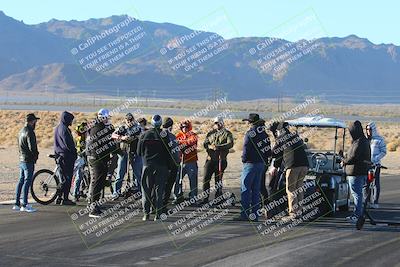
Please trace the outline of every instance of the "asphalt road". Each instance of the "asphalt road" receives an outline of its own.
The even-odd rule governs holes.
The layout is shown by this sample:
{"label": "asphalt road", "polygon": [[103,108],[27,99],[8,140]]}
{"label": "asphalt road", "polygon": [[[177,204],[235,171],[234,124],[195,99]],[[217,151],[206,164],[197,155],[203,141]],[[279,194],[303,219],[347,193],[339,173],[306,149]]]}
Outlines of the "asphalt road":
{"label": "asphalt road", "polygon": [[[90,221],[84,210],[84,205],[71,208],[56,206],[36,206],[40,211],[30,214],[13,212],[10,205],[0,205],[0,266],[232,266],[400,266],[400,227],[374,226],[367,223],[362,231],[356,231],[355,226],[346,222],[344,218],[348,213],[342,212],[333,217],[320,219],[312,222],[303,222],[292,226],[262,223],[234,222],[229,219],[239,214],[239,208],[227,206],[221,209],[205,209],[188,207],[181,211],[166,217],[164,221],[154,222],[141,222],[141,214],[136,214],[138,202],[130,202],[116,202],[105,204],[109,209],[108,217],[97,221]],[[373,212],[373,217],[400,221],[400,177],[383,177],[382,203],[380,209]]]}

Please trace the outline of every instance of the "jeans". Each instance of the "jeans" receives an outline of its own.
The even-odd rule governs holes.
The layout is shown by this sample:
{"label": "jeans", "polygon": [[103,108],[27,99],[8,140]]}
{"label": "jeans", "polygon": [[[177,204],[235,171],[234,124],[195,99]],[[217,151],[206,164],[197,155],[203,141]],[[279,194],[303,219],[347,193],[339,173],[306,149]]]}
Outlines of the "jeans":
{"label": "jeans", "polygon": [[363,194],[363,190],[366,184],[367,178],[366,174],[362,176],[347,176],[347,178],[352,196],[353,196],[355,207],[353,214],[358,217],[362,215],[363,209],[363,201],[364,199]]}
{"label": "jeans", "polygon": [[[190,187],[189,199],[190,198],[192,198],[197,195],[198,189],[198,166],[196,161],[192,162],[188,162],[183,164],[182,177],[182,181],[186,174],[187,174],[189,179]],[[183,195],[182,188],[182,183],[180,183],[180,175],[181,169],[179,166],[178,171],[178,173],[176,178],[176,182],[174,190],[174,193],[177,198],[182,196]]]}
{"label": "jeans", "polygon": [[253,213],[256,219],[258,218],[258,211],[260,208],[260,194],[261,180],[262,174],[264,170],[264,165],[261,161],[260,163],[243,163],[243,169],[241,177],[241,202],[242,208],[241,213],[241,217],[248,219],[250,214]]}
{"label": "jeans", "polygon": [[91,177],[90,188],[89,187],[90,203],[92,204],[96,207],[98,208],[99,206],[98,201],[101,197],[102,191],[104,188],[108,170],[107,161],[107,159],[102,159],[92,162],[89,162],[89,164]]}
{"label": "jeans", "polygon": [[[123,153],[122,155],[118,155],[118,159],[117,176],[115,182],[115,191],[119,194],[121,194],[121,189],[124,177],[127,171],[127,169],[128,153]],[[132,180],[136,181],[135,182],[136,190],[140,190],[141,186],[141,177],[143,165],[142,160],[143,159],[139,156],[134,154],[130,154],[130,164],[133,171],[134,176]]]}
{"label": "jeans", "polygon": [[68,156],[67,157],[61,156],[59,162],[64,181],[64,183],[62,186],[62,192],[60,198],[63,194],[63,200],[68,200],[71,187],[72,178],[74,169],[75,160]]}
{"label": "jeans", "polygon": [[78,197],[80,194],[80,188],[83,176],[83,169],[85,165],[85,160],[83,157],[79,156],[76,161],[75,164],[74,171],[75,169],[74,191],[73,189],[74,195],[73,193],[74,197]]}
{"label": "jeans", "polygon": [[21,204],[20,202],[21,192],[22,190],[23,197],[22,206],[25,207],[28,203],[28,196],[30,187],[32,184],[32,179],[34,171],[34,163],[20,162],[20,174],[19,181],[16,188],[16,196],[15,205],[20,206]]}

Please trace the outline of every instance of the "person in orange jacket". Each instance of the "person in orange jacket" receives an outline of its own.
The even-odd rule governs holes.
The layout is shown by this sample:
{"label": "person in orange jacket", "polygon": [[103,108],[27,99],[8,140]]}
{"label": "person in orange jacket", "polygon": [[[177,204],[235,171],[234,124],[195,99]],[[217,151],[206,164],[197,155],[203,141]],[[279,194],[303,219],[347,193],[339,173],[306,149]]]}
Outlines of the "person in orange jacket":
{"label": "person in orange jacket", "polygon": [[188,175],[190,186],[189,198],[195,200],[191,200],[193,205],[197,201],[194,196],[197,196],[198,188],[198,167],[197,162],[198,158],[197,153],[197,145],[198,139],[197,134],[192,131],[192,124],[188,119],[180,123],[180,130],[176,136],[179,148],[180,148],[180,165],[178,173],[174,190],[175,197],[174,204],[178,204],[183,201],[182,182],[183,178]]}

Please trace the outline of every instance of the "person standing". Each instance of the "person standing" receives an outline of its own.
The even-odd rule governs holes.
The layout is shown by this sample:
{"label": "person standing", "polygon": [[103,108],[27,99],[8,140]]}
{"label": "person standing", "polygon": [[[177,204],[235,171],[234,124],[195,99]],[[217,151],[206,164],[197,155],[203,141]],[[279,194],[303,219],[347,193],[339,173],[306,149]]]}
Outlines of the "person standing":
{"label": "person standing", "polygon": [[371,156],[371,162],[376,165],[375,177],[374,182],[375,180],[376,191],[371,201],[370,208],[376,209],[379,208],[380,187],[380,181],[381,161],[385,156],[387,152],[386,144],[384,139],[378,132],[375,122],[369,122],[366,127],[366,133],[368,138],[370,142]]}
{"label": "person standing", "polygon": [[99,201],[104,188],[108,170],[108,164],[111,152],[116,151],[116,142],[111,137],[114,130],[110,120],[111,116],[109,111],[106,109],[100,109],[94,124],[88,129],[87,144],[86,143],[87,151],[87,155],[91,176],[91,181],[89,190],[90,200],[89,198],[90,208],[89,217],[97,218],[101,217],[102,213],[100,209]]}
{"label": "person standing", "polygon": [[76,142],[76,148],[78,156],[78,157],[75,163],[75,171],[76,169],[73,191],[74,201],[77,202],[81,196],[81,191],[80,191],[84,168],[86,165],[87,160],[86,157],[86,142],[87,124],[86,122],[82,122],[76,126],[75,131],[77,135]]}
{"label": "person standing", "polygon": [[[150,219],[150,208],[154,209],[156,214],[154,220],[155,222],[159,219],[162,212],[164,190],[168,173],[168,162],[169,158],[168,143],[167,135],[162,136],[161,131],[162,119],[160,115],[153,115],[151,122],[152,128],[149,129],[140,136],[137,148],[137,154],[143,157],[142,186],[142,202],[144,215],[142,221],[146,221]],[[152,193],[154,189],[155,201],[152,201]]]}
{"label": "person standing", "polygon": [[[181,161],[176,181],[176,184],[174,192],[176,199],[174,200],[174,204],[179,204],[184,200],[183,193],[182,183],[184,177],[188,175],[190,186],[189,198],[192,199],[197,195],[198,191],[198,170],[197,159],[198,161],[197,148],[198,138],[196,133],[193,132],[191,122],[188,120],[184,120],[186,121],[181,122],[180,127],[181,131],[176,135],[179,145],[180,153],[180,161]],[[192,204],[195,205],[196,203]]]}
{"label": "person standing", "polygon": [[[140,191],[141,186],[142,160],[137,154],[136,150],[137,148],[138,138],[141,132],[141,128],[136,122],[132,114],[128,113],[125,118],[125,124],[116,129],[111,138],[118,140],[120,143],[121,152],[118,157],[117,177],[115,183],[114,195],[113,196],[114,200],[118,199],[121,194],[121,189],[124,177],[127,172],[129,172],[129,165],[131,165],[134,175],[133,180],[135,184],[135,190],[136,192]],[[129,188],[134,187],[128,184]]]}
{"label": "person standing", "polygon": [[168,148],[170,151],[168,169],[169,173],[166,184],[166,188],[164,193],[163,206],[164,204],[163,211],[165,214],[166,212],[172,189],[175,185],[176,179],[178,173],[179,161],[179,155],[180,151],[176,137],[172,132],[173,124],[174,123],[171,118],[167,117],[163,125],[163,131],[164,135],[168,138]]}
{"label": "person standing", "polygon": [[[37,146],[35,131],[36,123],[40,118],[36,117],[32,112],[26,116],[26,123],[24,127],[20,130],[18,139],[19,155],[20,165],[19,163],[20,171],[19,182],[17,183],[16,190],[15,204],[12,209],[16,211],[33,212],[37,211],[32,206],[28,204],[28,198],[29,190],[32,184],[32,179],[34,171],[34,166],[38,159],[39,154]],[[20,200],[22,192],[22,204]]]}
{"label": "person standing", "polygon": [[70,112],[64,111],[61,115],[60,122],[55,129],[54,134],[54,148],[55,154],[60,156],[59,161],[60,166],[63,177],[64,183],[62,184],[61,195],[59,195],[56,201],[56,204],[67,205],[76,205],[76,203],[70,200],[69,201],[69,196],[74,167],[75,162],[77,158],[77,152],[72,134],[69,128],[72,124],[74,117]]}
{"label": "person standing", "polygon": [[301,205],[304,195],[303,190],[299,190],[303,185],[304,178],[308,172],[309,164],[304,143],[297,133],[293,133],[289,131],[289,126],[287,122],[280,122],[277,128],[278,134],[274,148],[272,150],[274,159],[274,169],[272,170],[272,174],[276,173],[276,169],[281,167],[283,162],[286,181],[286,190],[288,201],[288,208],[289,216],[281,218],[284,220],[293,219],[302,216],[302,205]]}
{"label": "person standing", "polygon": [[233,147],[234,143],[233,135],[230,131],[225,128],[224,122],[222,117],[216,117],[213,122],[213,129],[209,132],[207,134],[203,145],[207,152],[207,157],[204,167],[203,192],[205,192],[206,196],[203,201],[203,205],[209,202],[210,188],[210,182],[213,174],[214,175],[216,192],[215,193],[215,199],[222,195],[222,177],[223,173],[227,166],[227,155],[229,154],[229,150]]}
{"label": "person standing", "polygon": [[270,155],[271,149],[268,144],[269,139],[264,127],[260,127],[260,123],[263,123],[258,114],[250,113],[248,118],[241,120],[247,122],[250,128],[245,134],[242,155],[243,169],[241,177],[241,212],[240,216],[234,218],[235,221],[257,221],[258,219],[260,207],[260,195],[261,179]]}
{"label": "person standing", "polygon": [[352,138],[352,143],[349,149],[345,158],[342,162],[342,166],[345,166],[345,171],[350,188],[351,193],[354,199],[355,209],[352,215],[345,218],[353,223],[356,223],[358,219],[362,214],[363,210],[363,200],[364,198],[363,189],[366,184],[369,167],[369,163],[371,159],[371,154],[370,145],[368,140],[364,135],[362,126],[361,122],[357,120],[349,127],[349,131]]}

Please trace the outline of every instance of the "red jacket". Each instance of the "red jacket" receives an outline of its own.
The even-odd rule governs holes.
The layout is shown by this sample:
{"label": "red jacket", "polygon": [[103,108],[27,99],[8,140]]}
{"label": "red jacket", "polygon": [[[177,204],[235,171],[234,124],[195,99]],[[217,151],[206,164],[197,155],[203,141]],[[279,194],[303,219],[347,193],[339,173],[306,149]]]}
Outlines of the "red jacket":
{"label": "red jacket", "polygon": [[178,132],[176,136],[177,140],[179,144],[180,152],[180,160],[182,157],[182,152],[184,155],[184,163],[197,161],[198,160],[197,151],[197,143],[198,139],[197,134],[193,132],[191,126],[186,134],[182,131]]}

